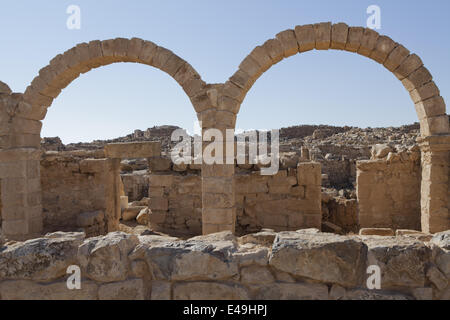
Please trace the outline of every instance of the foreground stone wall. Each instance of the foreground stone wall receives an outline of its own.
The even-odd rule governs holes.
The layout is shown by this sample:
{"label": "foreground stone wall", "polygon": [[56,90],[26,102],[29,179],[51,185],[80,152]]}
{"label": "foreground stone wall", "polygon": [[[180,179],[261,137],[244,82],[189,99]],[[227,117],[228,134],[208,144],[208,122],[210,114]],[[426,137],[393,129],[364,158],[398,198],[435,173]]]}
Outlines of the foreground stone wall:
{"label": "foreground stone wall", "polygon": [[117,230],[120,214],[118,182],[119,177],[118,162],[111,159],[89,159],[69,153],[60,153],[48,152],[43,155],[41,162],[41,174],[42,200],[44,219],[44,230],[49,231],[84,229],[88,236],[104,234],[108,231]]}
{"label": "foreground stone wall", "polygon": [[[419,241],[420,234],[394,237],[366,236],[342,236],[326,233],[319,233],[315,228],[277,233],[269,230],[237,238],[229,232],[224,232],[191,238],[187,240],[152,235],[138,236],[115,231],[105,236],[85,239],[83,233],[53,233],[41,238],[20,242],[9,243],[0,248],[0,299],[162,299],[394,299],[398,300],[415,299],[450,299],[450,232],[437,234],[428,242]],[[381,289],[369,290],[366,285],[367,266],[378,265],[381,271]],[[78,265],[81,270],[81,290],[69,290],[66,285],[68,266]]]}
{"label": "foreground stone wall", "polygon": [[359,209],[359,224],[361,228],[376,227],[387,227],[397,229],[406,229],[421,230],[421,207],[420,203],[421,193],[421,173],[420,160],[412,154],[409,155],[405,153],[403,157],[397,154],[392,154],[385,159],[380,159],[357,162],[357,194]]}

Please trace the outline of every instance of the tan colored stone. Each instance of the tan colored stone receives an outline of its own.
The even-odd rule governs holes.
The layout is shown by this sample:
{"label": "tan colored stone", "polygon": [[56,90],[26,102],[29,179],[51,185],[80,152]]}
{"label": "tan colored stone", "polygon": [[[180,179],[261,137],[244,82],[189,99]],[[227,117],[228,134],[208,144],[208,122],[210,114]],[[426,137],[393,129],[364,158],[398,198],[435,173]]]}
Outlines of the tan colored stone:
{"label": "tan colored stone", "polygon": [[370,54],[370,58],[378,62],[379,63],[384,64],[384,63],[389,55],[395,48],[397,45],[392,39],[386,36],[380,36],[377,41],[377,43],[374,49]]}
{"label": "tan colored stone", "polygon": [[277,34],[276,37],[280,42],[284,53],[284,57],[286,58],[291,56],[299,52],[298,44],[294,30],[286,30]]}
{"label": "tan colored stone", "polygon": [[344,23],[338,23],[332,25],[331,36],[331,44],[330,48],[334,49],[343,50],[344,50],[346,46],[349,29],[348,25]]}
{"label": "tan colored stone", "polygon": [[362,55],[369,57],[373,50],[375,49],[379,35],[377,32],[369,28],[365,28],[362,36],[360,41],[360,46],[357,52]]}
{"label": "tan colored stone", "polygon": [[105,153],[107,157],[112,158],[149,158],[155,156],[159,156],[161,153],[160,146],[160,142],[134,142],[130,143],[110,143],[105,146]]}
{"label": "tan colored stone", "polygon": [[330,48],[331,42],[331,23],[329,22],[325,22],[321,23],[315,24],[312,26],[314,27],[315,39],[315,48],[318,50],[326,50]]}
{"label": "tan colored stone", "polygon": [[359,49],[361,44],[361,40],[363,36],[364,32],[364,28],[360,27],[349,27],[348,32],[347,41],[345,46],[345,50],[348,51],[353,52],[357,52]]}
{"label": "tan colored stone", "polygon": [[359,232],[360,235],[369,235],[388,236],[394,236],[394,230],[390,228],[361,228]]}
{"label": "tan colored stone", "polygon": [[315,34],[313,25],[309,24],[309,25],[296,26],[295,28],[295,32],[299,48],[299,52],[302,52],[309,51],[315,48]]}

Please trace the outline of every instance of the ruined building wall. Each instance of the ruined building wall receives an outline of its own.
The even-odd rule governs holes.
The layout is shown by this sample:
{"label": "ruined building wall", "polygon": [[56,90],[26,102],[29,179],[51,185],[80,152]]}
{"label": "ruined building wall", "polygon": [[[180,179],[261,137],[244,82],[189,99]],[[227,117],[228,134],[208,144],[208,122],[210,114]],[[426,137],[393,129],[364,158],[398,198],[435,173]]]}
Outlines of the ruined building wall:
{"label": "ruined building wall", "polygon": [[361,228],[372,227],[388,227],[396,229],[409,229],[420,230],[421,223],[420,219],[421,215],[420,199],[421,175],[420,160],[412,157],[405,157],[401,158],[394,155],[385,159],[381,159],[362,161],[357,161],[357,194],[359,209],[359,224]]}
{"label": "ruined building wall", "polygon": [[41,162],[41,172],[42,200],[44,220],[44,230],[47,231],[84,229],[88,236],[102,234],[117,229],[118,219],[120,215],[120,206],[117,212],[118,198],[117,182],[119,178],[118,163],[111,159],[85,159],[81,157],[75,157],[71,154],[46,152],[43,156]]}
{"label": "ruined building wall", "polygon": [[128,174],[121,174],[122,179],[124,187],[124,193],[128,198],[129,202],[142,200],[141,199],[148,196],[149,178],[148,174],[142,170],[138,174],[134,173]]}
{"label": "ruined building wall", "polygon": [[[270,228],[276,230],[294,230],[311,227],[321,228],[321,170],[319,163],[306,162],[299,163],[298,167],[281,170],[274,176],[262,176],[258,171],[240,169],[236,167],[235,181],[236,221],[236,234],[242,234],[257,231],[263,228]],[[149,206],[151,210],[150,221],[152,229],[190,235],[200,234],[202,229],[201,224],[202,213],[201,182],[200,170],[188,167],[182,168],[169,165],[160,159],[153,159],[160,164],[149,165],[154,169],[149,177]],[[208,199],[204,201],[232,201],[232,199]]]}

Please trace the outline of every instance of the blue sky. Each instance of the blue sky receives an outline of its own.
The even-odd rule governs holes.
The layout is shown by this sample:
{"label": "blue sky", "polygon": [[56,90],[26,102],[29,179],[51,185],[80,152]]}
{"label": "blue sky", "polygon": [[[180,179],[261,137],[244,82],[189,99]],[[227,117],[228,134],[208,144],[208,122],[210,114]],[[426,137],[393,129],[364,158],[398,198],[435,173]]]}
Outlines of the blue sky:
{"label": "blue sky", "polygon": [[[256,46],[283,30],[304,24],[326,21],[341,22],[356,26],[365,26],[368,15],[365,10],[373,3],[381,8],[381,33],[389,36],[420,56],[433,75],[446,102],[450,97],[450,44],[448,40],[450,1],[360,0],[326,1],[207,0],[185,1],[145,1],[139,0],[117,1],[96,0],[46,1],[3,0],[0,15],[1,52],[0,57],[0,80],[7,83],[14,92],[23,92],[42,67],[46,66],[53,57],[81,42],[119,37],[138,37],[152,41],[173,51],[193,65],[207,83],[225,82],[234,72],[244,57]],[[237,124],[237,128],[274,128],[299,124],[351,125],[364,127],[395,126],[417,121],[412,102],[400,82],[388,71],[370,59],[352,53],[336,51],[313,51],[285,59],[262,75],[250,91],[242,105]],[[83,75],[68,86],[53,103],[43,123],[43,136],[60,136],[65,143],[117,137],[139,129],[165,124],[179,125],[191,131],[196,118],[189,100],[176,82],[164,73],[148,66],[128,63],[119,63],[93,70]],[[70,30],[66,27],[67,7],[73,4],[81,8],[81,30]]]}

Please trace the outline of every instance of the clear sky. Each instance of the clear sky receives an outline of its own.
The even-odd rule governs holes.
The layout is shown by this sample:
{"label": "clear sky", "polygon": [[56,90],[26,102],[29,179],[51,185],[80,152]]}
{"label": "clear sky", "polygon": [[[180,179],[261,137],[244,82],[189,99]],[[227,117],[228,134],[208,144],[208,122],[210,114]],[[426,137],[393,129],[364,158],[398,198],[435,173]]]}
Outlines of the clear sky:
{"label": "clear sky", "polygon": [[[307,1],[301,0],[222,0],[169,1],[43,0],[37,1],[3,0],[0,12],[1,51],[0,56],[0,80],[7,83],[14,92],[23,92],[42,67],[46,66],[53,57],[82,42],[120,37],[138,37],[152,41],[171,50],[192,64],[206,82],[215,83],[226,81],[235,71],[242,60],[255,47],[279,32],[299,25],[326,21],[343,22],[355,26],[365,26],[368,15],[365,11],[369,5],[378,5],[381,10],[381,34],[386,34],[420,56],[432,74],[446,102],[450,100],[450,43],[448,33],[450,29],[450,0],[421,1],[405,0],[388,1],[380,0]],[[353,53],[334,51],[314,51],[293,56],[274,66],[261,76],[246,97],[238,117],[237,128],[246,129],[254,128],[265,129],[301,124],[349,125],[362,127],[395,126],[417,121],[412,101],[400,82],[388,71],[374,61]],[[42,136],[60,136],[65,143],[111,138],[156,125],[173,124],[192,130],[196,118],[189,100],[176,82],[163,72],[148,66],[129,63],[119,63],[92,70],[72,82],[53,103],[43,123]],[[81,10],[81,30],[69,30],[65,24],[69,16],[66,12],[68,5],[78,5]]]}

